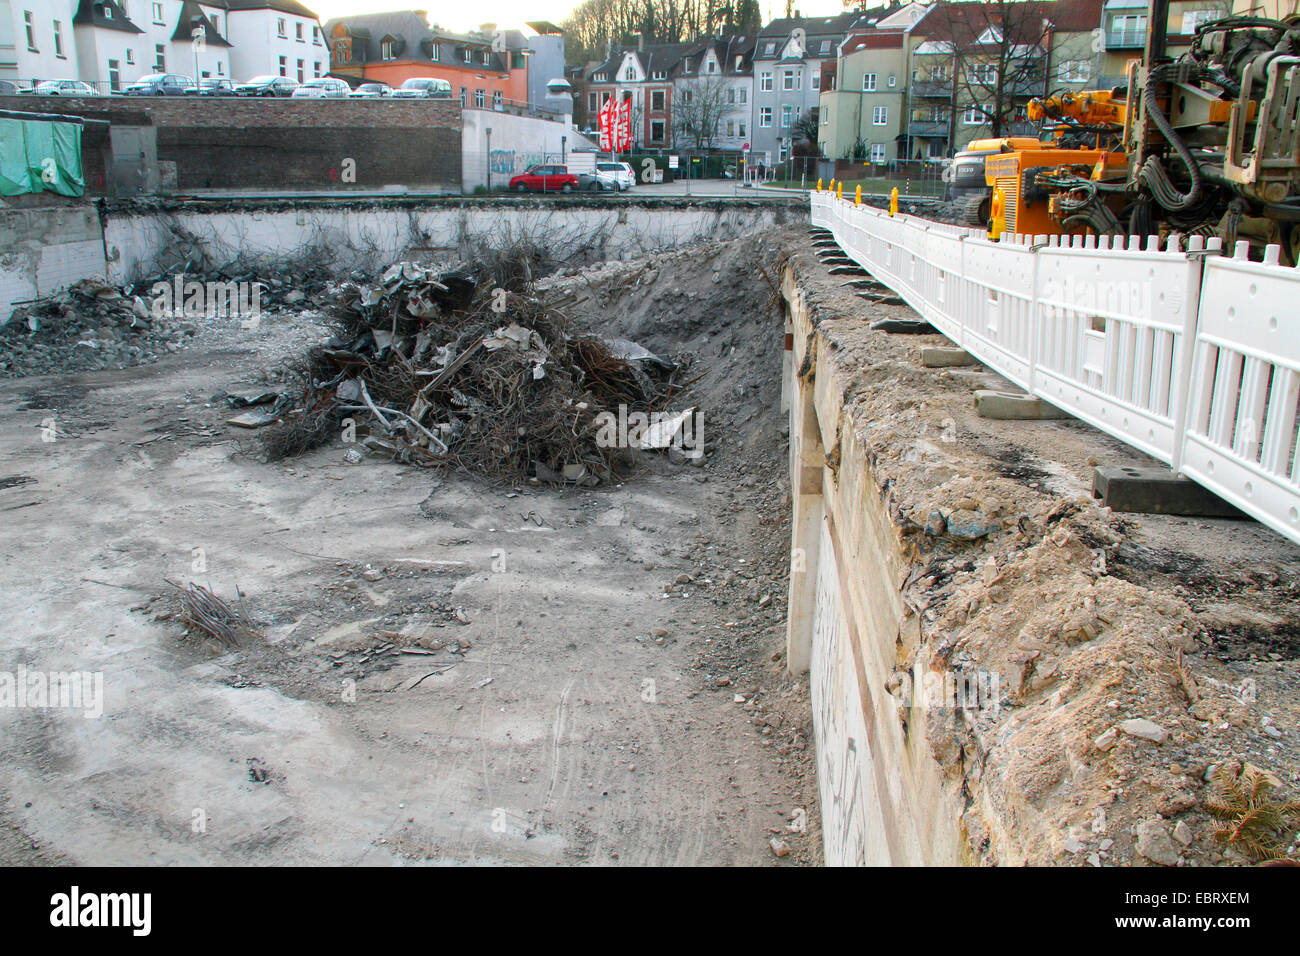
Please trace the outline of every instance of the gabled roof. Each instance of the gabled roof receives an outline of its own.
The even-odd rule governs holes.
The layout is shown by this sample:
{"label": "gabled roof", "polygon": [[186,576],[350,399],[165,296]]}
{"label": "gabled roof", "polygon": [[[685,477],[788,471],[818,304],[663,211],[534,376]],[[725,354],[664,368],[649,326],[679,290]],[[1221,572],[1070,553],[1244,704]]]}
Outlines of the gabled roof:
{"label": "gabled roof", "polygon": [[[1040,38],[1045,20],[1056,32],[1087,32],[1099,28],[1105,0],[1021,0],[1004,8],[1016,12],[1009,24],[1013,32],[1019,34],[1010,38],[1035,44]],[[933,41],[946,41],[964,47],[973,45],[979,36],[998,23],[998,8],[969,0],[956,3],[939,0],[913,30],[915,35],[924,36]]]}
{"label": "gabled roof", "polygon": [[133,34],[140,34],[144,32],[130,20],[125,12],[116,0],[80,0],[79,7],[72,20],[74,26],[92,26],[98,28],[111,29]]}
{"label": "gabled roof", "polygon": [[232,46],[219,32],[213,23],[203,11],[196,0],[184,0],[177,23],[177,27],[172,36],[173,41],[191,41],[195,18],[199,19],[205,31],[205,43],[211,46],[228,48]]}

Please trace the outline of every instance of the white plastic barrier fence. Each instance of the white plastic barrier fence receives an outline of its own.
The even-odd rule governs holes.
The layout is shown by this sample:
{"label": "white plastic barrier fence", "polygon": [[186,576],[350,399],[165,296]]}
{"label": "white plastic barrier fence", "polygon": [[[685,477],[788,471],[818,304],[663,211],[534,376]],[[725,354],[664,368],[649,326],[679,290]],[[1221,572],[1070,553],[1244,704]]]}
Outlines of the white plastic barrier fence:
{"label": "white plastic barrier fence", "polygon": [[830,230],[846,253],[954,342],[1022,388],[1165,463],[1291,539],[1300,543],[1300,465],[1296,456],[1300,402],[1300,269],[1279,266],[1276,246],[1261,264],[1247,260],[1244,242],[1230,259],[1221,255],[1218,240],[1192,237],[1185,252],[1174,237],[1162,248],[1157,237],[1053,237],[1005,236],[996,243],[977,231],[859,205],[816,191],[811,198],[813,224]]}

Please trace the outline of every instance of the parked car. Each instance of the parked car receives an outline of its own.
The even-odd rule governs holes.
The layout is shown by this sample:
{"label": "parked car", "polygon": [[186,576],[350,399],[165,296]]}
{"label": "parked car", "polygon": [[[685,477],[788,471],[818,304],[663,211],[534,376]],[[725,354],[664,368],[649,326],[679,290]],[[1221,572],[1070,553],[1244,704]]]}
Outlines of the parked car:
{"label": "parked car", "polygon": [[270,97],[274,96],[289,97],[298,86],[297,82],[287,77],[272,75],[260,75],[235,86],[234,91],[236,96],[255,96]]}
{"label": "parked car", "polygon": [[414,77],[406,80],[391,94],[395,98],[414,98],[421,97],[451,99],[452,95],[452,88],[449,81],[441,79],[426,77]]}
{"label": "parked car", "polygon": [[195,92],[196,88],[193,80],[188,76],[173,74],[154,73],[145,75],[125,86],[122,91],[123,95],[189,95]]}
{"label": "parked car", "polygon": [[13,82],[6,80],[0,80],[0,95],[15,95],[20,92],[18,86]]}
{"label": "parked car", "polygon": [[346,82],[341,79],[330,77],[318,77],[306,81],[294,89],[292,93],[292,98],[346,98],[350,92],[350,88]]}
{"label": "parked car", "polygon": [[562,165],[534,165],[510,180],[509,188],[517,192],[538,191],[559,191],[568,194],[580,186],[578,177],[568,172],[567,167]]}
{"label": "parked car", "polygon": [[374,98],[391,96],[394,92],[392,88],[389,84],[381,82],[366,82],[361,84],[347,95],[351,97],[364,98]]}
{"label": "parked car", "polygon": [[623,162],[597,162],[596,167],[597,175],[603,180],[613,181],[618,191],[624,191],[636,185],[636,177],[629,163]]}
{"label": "parked car", "polygon": [[85,96],[97,96],[101,95],[96,88],[85,82],[77,80],[48,80],[37,84],[31,92],[36,95]]}
{"label": "parked car", "polygon": [[222,78],[205,78],[200,80],[199,95],[210,96],[227,96],[234,95],[234,87],[230,80]]}

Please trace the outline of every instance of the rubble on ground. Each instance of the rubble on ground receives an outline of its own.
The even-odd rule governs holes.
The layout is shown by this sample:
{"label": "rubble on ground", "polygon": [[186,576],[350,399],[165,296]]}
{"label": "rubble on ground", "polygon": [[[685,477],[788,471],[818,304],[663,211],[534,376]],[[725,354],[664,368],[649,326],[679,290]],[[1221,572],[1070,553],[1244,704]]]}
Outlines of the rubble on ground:
{"label": "rubble on ground", "polygon": [[[347,283],[335,307],[336,336],[308,352],[289,391],[291,405],[263,435],[263,447],[270,461],[292,456],[341,436],[350,445],[346,459],[355,462],[368,455],[423,466],[454,466],[491,479],[594,485],[615,479],[636,467],[635,450],[669,445],[660,431],[684,428],[684,411],[666,415],[686,388],[689,361],[663,358],[634,344],[578,331],[564,309],[574,298],[534,291],[535,261],[523,254],[512,264],[500,257],[476,268],[433,268],[406,261],[389,267],[376,283]],[[632,448],[602,439],[601,431],[622,412],[664,413],[664,428],[647,430]]]}

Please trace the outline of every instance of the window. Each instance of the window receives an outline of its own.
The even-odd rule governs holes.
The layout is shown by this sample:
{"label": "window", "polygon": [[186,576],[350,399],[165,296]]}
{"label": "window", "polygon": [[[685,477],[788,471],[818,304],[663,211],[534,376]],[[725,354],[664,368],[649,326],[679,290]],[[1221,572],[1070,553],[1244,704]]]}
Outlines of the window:
{"label": "window", "polygon": [[786,162],[788,147],[785,140],[781,140],[779,143],[778,158],[778,162]]}
{"label": "window", "polygon": [[781,128],[792,128],[794,120],[795,107],[791,104],[784,104],[782,107]]}
{"label": "window", "polygon": [[129,65],[133,65],[135,63],[133,50],[128,48],[125,52],[126,63]]}
{"label": "window", "polygon": [[888,78],[887,85],[890,88],[895,88],[897,82],[895,74],[890,74]]}
{"label": "window", "polygon": [[870,161],[874,164],[883,164],[886,160],[886,148],[885,144],[873,143],[870,148]]}
{"label": "window", "polygon": [[155,55],[154,72],[162,73],[166,71],[165,52],[164,44],[155,44]]}
{"label": "window", "polygon": [[630,82],[635,80],[635,68],[629,63],[624,72],[624,80]]}
{"label": "window", "polygon": [[312,41],[314,45],[322,45],[322,40],[319,27],[313,25],[312,32],[313,37]]}
{"label": "window", "polygon": [[763,55],[769,56],[774,54],[776,45],[774,42],[769,42],[764,44]]}
{"label": "window", "polygon": [[760,72],[759,88],[761,92],[769,92],[773,91],[773,74],[769,70]]}
{"label": "window", "polygon": [[728,120],[726,123],[726,136],[731,137],[735,135],[735,131],[734,127],[735,125],[733,120]]}
{"label": "window", "polygon": [[320,61],[314,61],[313,65],[314,73],[314,77],[318,78],[322,76],[321,65]]}
{"label": "window", "polygon": [[759,107],[759,128],[770,128],[772,125],[772,107]]}
{"label": "window", "polygon": [[831,45],[831,40],[822,40],[819,49],[819,53],[824,56],[829,54]]}
{"label": "window", "polygon": [[62,58],[66,58],[63,48],[62,31],[62,25],[60,21],[55,20],[53,23],[53,29],[54,49],[56,57]]}
{"label": "window", "polygon": [[599,110],[599,105],[596,92],[590,92],[588,98],[588,111],[593,112]]}
{"label": "window", "polygon": [[380,51],[382,60],[392,60],[396,59],[396,52],[397,40],[390,38],[385,38],[381,43],[381,47]]}
{"label": "window", "polygon": [[651,121],[651,141],[661,143],[665,141],[665,123],[662,121]]}
{"label": "window", "polygon": [[706,73],[711,74],[717,74],[717,64],[714,60],[710,59],[707,64]]}
{"label": "window", "polygon": [[299,83],[303,82],[305,78],[304,69],[304,60],[298,59],[296,62],[296,68],[297,80]]}
{"label": "window", "polygon": [[607,78],[607,74],[603,73],[597,73],[593,75],[592,80],[594,82],[606,82]]}
{"label": "window", "polygon": [[865,73],[863,76],[863,82],[862,89],[866,92],[871,92],[876,90],[877,86],[877,74],[873,73]]}
{"label": "window", "polygon": [[1112,19],[1109,41],[1113,43],[1124,44],[1131,44],[1141,42],[1145,39],[1147,17],[1143,15],[1127,15],[1117,16]]}
{"label": "window", "polygon": [[972,64],[967,66],[966,75],[968,83],[981,84],[988,86],[996,85],[997,75],[997,69],[995,64]]}
{"label": "window", "polygon": [[820,90],[820,73],[814,71],[810,76],[810,89],[815,90]]}
{"label": "window", "polygon": [[468,101],[467,98],[467,88],[462,86],[460,89],[460,93],[459,97],[462,108],[466,106]]}
{"label": "window", "polygon": [[474,101],[475,108],[483,108],[486,103],[486,91],[480,88],[475,90]]}
{"label": "window", "polygon": [[108,62],[108,71],[110,86],[110,90],[117,91],[120,89],[120,70],[119,61],[111,58]]}
{"label": "window", "polygon": [[492,105],[494,110],[501,110],[503,105],[503,93],[499,90],[494,90],[492,96]]}
{"label": "window", "polygon": [[305,42],[304,30],[304,26],[301,22],[295,23],[295,32],[296,34],[295,39],[299,42]]}
{"label": "window", "polygon": [[983,125],[985,118],[983,110],[977,106],[973,106],[965,109],[962,114],[962,123],[967,126],[978,125]]}
{"label": "window", "polygon": [[787,91],[799,89],[798,80],[800,75],[798,71],[794,70],[782,70],[782,88]]}
{"label": "window", "polygon": [[225,76],[224,65],[224,61],[217,61],[217,74],[220,78]]}
{"label": "window", "polygon": [[935,139],[929,141],[927,150],[929,158],[941,158],[945,155],[946,149],[946,143],[942,140]]}
{"label": "window", "polygon": [[278,57],[279,63],[279,75],[283,77],[287,75],[287,58],[283,56]]}
{"label": "window", "polygon": [[152,2],[152,19],[154,24],[161,25],[165,25],[164,12],[164,5],[160,2]]}
{"label": "window", "polygon": [[878,126],[882,126],[887,125],[888,119],[888,108],[884,106],[873,107],[872,124]]}
{"label": "window", "polygon": [[286,22],[285,18],[277,18],[277,33],[280,38],[287,38]]}
{"label": "window", "polygon": [[665,92],[661,90],[651,92],[651,111],[662,112],[665,108]]}
{"label": "window", "polygon": [[743,137],[747,136],[747,125],[744,121],[738,122],[738,136]]}
{"label": "window", "polygon": [[733,88],[728,88],[727,93],[727,104],[735,104],[736,100],[736,90]]}
{"label": "window", "polygon": [[1182,33],[1189,35],[1193,34],[1199,26],[1218,18],[1219,14],[1211,9],[1203,9],[1184,13],[1182,23]]}
{"label": "window", "polygon": [[24,11],[24,24],[26,36],[27,48],[29,52],[38,52],[36,45],[33,15],[30,11]]}
{"label": "window", "polygon": [[489,51],[485,50],[481,52],[481,61],[483,65],[489,65],[490,61],[490,55]]}
{"label": "window", "polygon": [[1063,60],[1060,65],[1058,75],[1059,80],[1065,82],[1086,82],[1090,76],[1091,63],[1086,60]]}
{"label": "window", "polygon": [[472,51],[468,48],[463,49],[463,59],[464,63],[468,64],[472,64]]}
{"label": "window", "polygon": [[739,103],[743,105],[747,103],[747,89],[742,87],[739,91]]}

